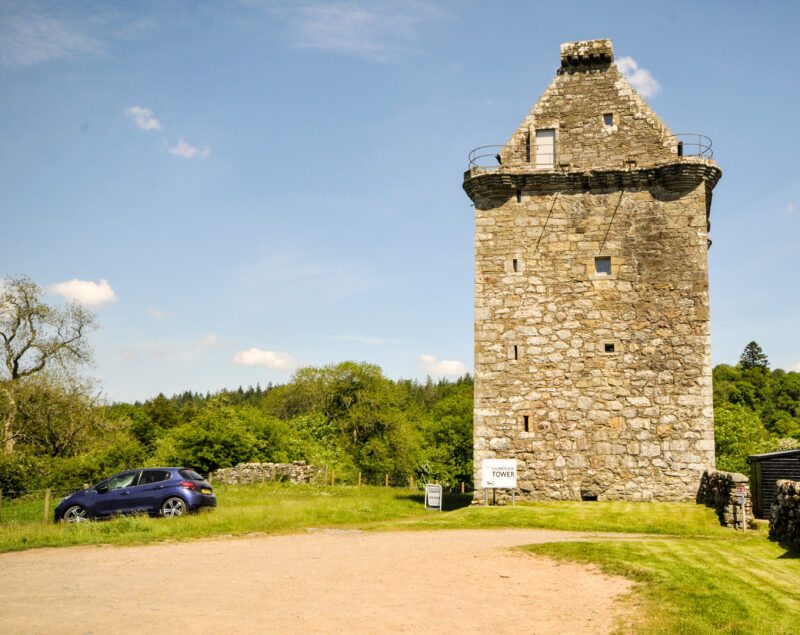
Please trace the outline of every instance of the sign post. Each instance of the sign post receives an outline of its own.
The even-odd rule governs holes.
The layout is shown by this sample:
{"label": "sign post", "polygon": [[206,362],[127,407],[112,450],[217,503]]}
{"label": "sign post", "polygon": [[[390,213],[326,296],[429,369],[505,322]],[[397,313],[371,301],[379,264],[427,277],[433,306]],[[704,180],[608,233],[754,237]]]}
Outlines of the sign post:
{"label": "sign post", "polygon": [[488,504],[488,489],[492,489],[494,495],[494,490],[501,489],[510,489],[512,492],[512,505],[515,505],[515,492],[517,485],[517,464],[516,459],[484,459],[482,465],[482,486],[485,492],[485,504]]}
{"label": "sign post", "polygon": [[437,509],[442,512],[442,506],[443,492],[441,484],[426,484],[425,488],[424,509]]}
{"label": "sign post", "polygon": [[741,516],[743,532],[746,533],[747,529],[746,508],[747,495],[748,491],[748,486],[737,486],[736,491],[737,503],[740,508],[741,512]]}

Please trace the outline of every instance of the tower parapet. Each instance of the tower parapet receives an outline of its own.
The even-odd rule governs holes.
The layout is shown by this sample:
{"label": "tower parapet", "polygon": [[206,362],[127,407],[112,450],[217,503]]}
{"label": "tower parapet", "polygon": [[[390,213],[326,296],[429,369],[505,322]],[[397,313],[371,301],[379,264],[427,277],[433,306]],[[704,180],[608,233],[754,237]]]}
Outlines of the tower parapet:
{"label": "tower parapet", "polygon": [[722,173],[710,155],[710,142],[699,134],[687,141],[672,133],[622,76],[615,65],[610,39],[561,44],[561,65],[554,80],[505,145],[475,150],[463,186],[475,205],[475,420],[474,453],[477,484],[483,458],[517,458],[521,494],[527,498],[668,500],[694,498],[703,470],[714,467],[713,419],[708,299],[708,220],[712,191]]}

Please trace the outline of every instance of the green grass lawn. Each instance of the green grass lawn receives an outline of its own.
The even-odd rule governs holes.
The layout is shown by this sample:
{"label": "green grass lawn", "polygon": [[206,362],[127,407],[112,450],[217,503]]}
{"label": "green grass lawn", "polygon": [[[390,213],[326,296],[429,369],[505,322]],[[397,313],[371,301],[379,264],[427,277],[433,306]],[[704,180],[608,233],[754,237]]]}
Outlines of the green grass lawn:
{"label": "green grass lawn", "polygon": [[157,541],[298,531],[306,527],[355,527],[370,531],[523,527],[578,531],[647,534],[653,538],[621,540],[605,539],[535,545],[523,549],[553,558],[598,564],[605,572],[625,576],[640,583],[629,600],[635,622],[620,629],[651,633],[783,633],[800,632],[800,558],[766,539],[766,530],[743,533],[720,527],[712,510],[690,503],[565,502],[534,503],[500,507],[469,507],[470,496],[445,496],[445,513],[423,511],[421,494],[410,490],[376,487],[331,487],[270,483],[239,487],[216,486],[220,506],[214,511],[169,520],[138,517],[75,525],[42,524],[42,499],[4,500],[0,528],[0,552],[40,547],[106,543],[124,545]]}

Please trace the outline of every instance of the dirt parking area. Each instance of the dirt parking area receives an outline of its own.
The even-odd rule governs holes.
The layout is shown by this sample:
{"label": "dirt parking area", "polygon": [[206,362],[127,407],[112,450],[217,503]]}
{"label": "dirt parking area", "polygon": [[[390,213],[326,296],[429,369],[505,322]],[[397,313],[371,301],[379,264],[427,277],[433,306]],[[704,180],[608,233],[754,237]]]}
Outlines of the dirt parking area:
{"label": "dirt parking area", "polygon": [[517,545],[588,538],[588,534],[535,530],[468,530],[387,533],[323,530],[299,534],[224,538],[133,547],[83,547],[35,550],[0,555],[0,633],[262,633],[266,632],[359,633],[416,632],[445,633],[603,633],[611,631],[626,607],[618,599],[631,591],[631,581],[601,574],[596,569],[576,564],[558,564],[544,558],[509,549]]}

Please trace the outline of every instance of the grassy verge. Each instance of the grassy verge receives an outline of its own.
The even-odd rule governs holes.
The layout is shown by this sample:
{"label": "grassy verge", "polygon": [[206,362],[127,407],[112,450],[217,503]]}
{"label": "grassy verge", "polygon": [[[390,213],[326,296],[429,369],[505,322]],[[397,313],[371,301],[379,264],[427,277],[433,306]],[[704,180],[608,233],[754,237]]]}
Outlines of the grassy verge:
{"label": "grassy verge", "polygon": [[143,516],[119,518],[111,521],[68,525],[42,523],[42,502],[33,500],[3,501],[3,521],[0,525],[0,553],[31,548],[108,543],[126,545],[171,539],[178,540],[219,535],[242,535],[257,532],[285,532],[312,526],[351,525],[406,518],[423,513],[420,495],[397,489],[374,487],[325,487],[266,483],[241,487],[216,486],[219,507],[215,510],[170,520]]}
{"label": "grassy verge", "polygon": [[573,531],[635,533],[666,535],[705,536],[730,536],[733,532],[719,526],[718,519],[711,509],[691,503],[638,503],[615,501],[586,503],[582,502],[561,501],[557,502],[527,503],[514,506],[492,507],[475,506],[458,509],[447,514],[429,513],[422,517],[373,524],[369,528],[374,530],[484,528],[537,528]]}
{"label": "grassy verge", "polygon": [[637,588],[639,632],[658,633],[797,633],[800,622],[800,559],[761,536],[745,541],[736,540],[731,532],[727,540],[687,538],[636,542],[590,542],[531,545],[526,550],[553,558],[596,564],[605,572],[624,576],[642,583]]}

